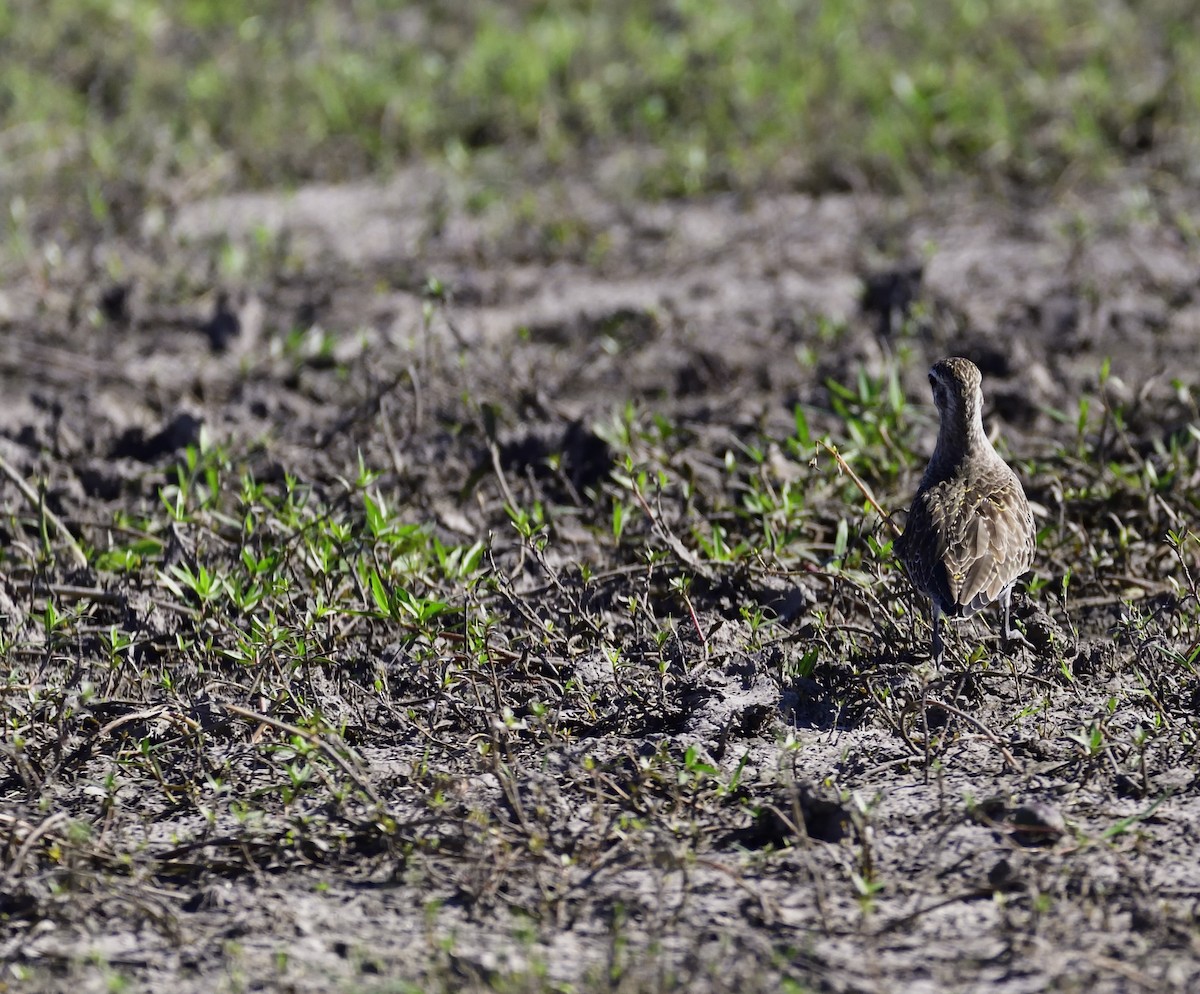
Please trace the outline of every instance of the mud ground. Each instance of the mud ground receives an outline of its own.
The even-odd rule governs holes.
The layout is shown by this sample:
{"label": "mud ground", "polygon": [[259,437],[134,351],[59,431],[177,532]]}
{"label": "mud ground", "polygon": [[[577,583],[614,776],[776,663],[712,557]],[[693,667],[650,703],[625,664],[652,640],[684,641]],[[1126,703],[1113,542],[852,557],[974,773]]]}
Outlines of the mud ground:
{"label": "mud ground", "polygon": [[[121,526],[163,537],[162,561],[120,577],[58,557],[45,571],[9,571],[5,743],[0,753],[0,990],[970,991],[1200,990],[1200,791],[1197,780],[1195,545],[1173,554],[1166,535],[1197,528],[1196,390],[1200,388],[1200,199],[1151,177],[1129,176],[1091,193],[1027,199],[961,191],[914,202],[855,195],[783,195],[645,204],[610,194],[602,180],[550,180],[487,198],[432,170],[410,170],[385,186],[318,188],[186,204],[127,233],[26,260],[0,292],[0,453],[91,549],[105,549]],[[202,429],[269,486],[293,476],[334,508],[361,456],[406,520],[426,524],[447,542],[489,541],[495,583],[479,599],[491,631],[482,656],[381,623],[327,635],[317,664],[288,677],[285,646],[262,673],[215,655],[238,625],[207,618],[208,647],[182,648],[203,626],[171,606],[157,575],[173,561],[238,554],[192,520],[162,531],[160,491]],[[819,452],[787,450],[800,404],[814,429],[853,451],[827,385],[898,370],[915,442],[891,467],[864,446],[856,466],[888,509],[905,506],[937,429],[924,382],[928,363],[945,353],[971,356],[984,370],[988,417],[1026,480],[1043,533],[1034,593],[1019,595],[1017,613],[1036,649],[1007,655],[987,635],[991,617],[961,626],[942,672],[926,662],[927,625],[899,570],[869,552],[887,533]],[[728,564],[698,555],[688,524],[730,516],[746,451],[758,444],[773,480],[811,495],[794,545]],[[351,778],[338,766],[296,799],[278,799],[286,730],[251,717],[295,725],[299,688],[360,761]],[[629,444],[672,481],[623,543],[607,530],[622,413],[629,403],[645,432]],[[11,561],[38,561],[39,534],[26,500],[8,479],[0,487]],[[66,642],[45,634],[46,592],[94,592]],[[508,498],[546,514],[545,548],[521,542],[503,507]],[[116,627],[144,646],[128,669],[105,663],[100,635]],[[863,562],[854,576],[832,565],[841,520]]]}

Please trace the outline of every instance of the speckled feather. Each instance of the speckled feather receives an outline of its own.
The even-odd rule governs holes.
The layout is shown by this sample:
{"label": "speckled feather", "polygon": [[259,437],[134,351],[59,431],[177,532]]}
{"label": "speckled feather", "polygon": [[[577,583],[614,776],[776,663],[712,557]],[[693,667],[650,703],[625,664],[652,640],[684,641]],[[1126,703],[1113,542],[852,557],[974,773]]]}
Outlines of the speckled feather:
{"label": "speckled feather", "polygon": [[970,616],[995,600],[1032,565],[1036,539],[1032,515],[1019,479],[995,451],[982,429],[980,373],[967,359],[943,359],[930,370],[941,417],[938,444],[912,504],[903,535],[896,542],[896,555],[902,560],[914,585],[949,616]]}

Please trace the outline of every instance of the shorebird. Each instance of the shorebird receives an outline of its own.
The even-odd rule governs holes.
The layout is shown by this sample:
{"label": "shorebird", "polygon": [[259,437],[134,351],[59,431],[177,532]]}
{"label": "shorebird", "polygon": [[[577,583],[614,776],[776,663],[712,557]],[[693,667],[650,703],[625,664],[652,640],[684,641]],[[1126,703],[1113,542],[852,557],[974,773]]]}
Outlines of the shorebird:
{"label": "shorebird", "polygon": [[913,500],[903,534],[896,540],[895,550],[916,589],[932,600],[933,631],[931,657],[939,663],[943,649],[941,617],[969,617],[999,599],[1003,610],[1004,640],[1029,643],[1011,627],[1010,604],[1012,586],[1032,565],[1036,539],[1032,514],[1019,479],[995,450],[983,428],[981,374],[976,365],[963,357],[941,358],[930,370],[929,379],[940,420],[936,447]]}

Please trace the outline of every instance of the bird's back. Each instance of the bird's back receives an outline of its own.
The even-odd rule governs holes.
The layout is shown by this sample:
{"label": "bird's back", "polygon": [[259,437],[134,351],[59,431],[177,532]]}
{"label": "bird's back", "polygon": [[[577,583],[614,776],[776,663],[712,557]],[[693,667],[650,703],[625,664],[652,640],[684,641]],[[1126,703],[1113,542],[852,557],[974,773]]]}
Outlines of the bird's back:
{"label": "bird's back", "polygon": [[1036,539],[1031,512],[1019,479],[993,450],[983,459],[966,462],[944,477],[923,480],[912,504],[904,532],[895,547],[915,586],[934,601],[942,612],[951,616],[970,616],[995,600],[1032,565]]}

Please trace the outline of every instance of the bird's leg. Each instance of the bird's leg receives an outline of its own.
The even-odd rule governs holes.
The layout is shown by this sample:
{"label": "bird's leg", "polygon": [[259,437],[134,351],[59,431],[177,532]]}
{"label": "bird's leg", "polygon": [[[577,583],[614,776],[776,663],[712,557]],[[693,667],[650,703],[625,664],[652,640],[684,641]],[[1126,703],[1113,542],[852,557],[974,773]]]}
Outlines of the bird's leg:
{"label": "bird's leg", "polygon": [[943,642],[941,633],[942,619],[942,613],[938,605],[935,602],[932,607],[932,616],[933,630],[931,650],[931,654],[932,662],[936,665],[940,665],[943,648]]}
{"label": "bird's leg", "polygon": [[1006,648],[1013,643],[1032,649],[1032,645],[1022,633],[1011,626],[1011,600],[1012,586],[1005,588],[1001,596],[1003,621],[1003,640]]}

